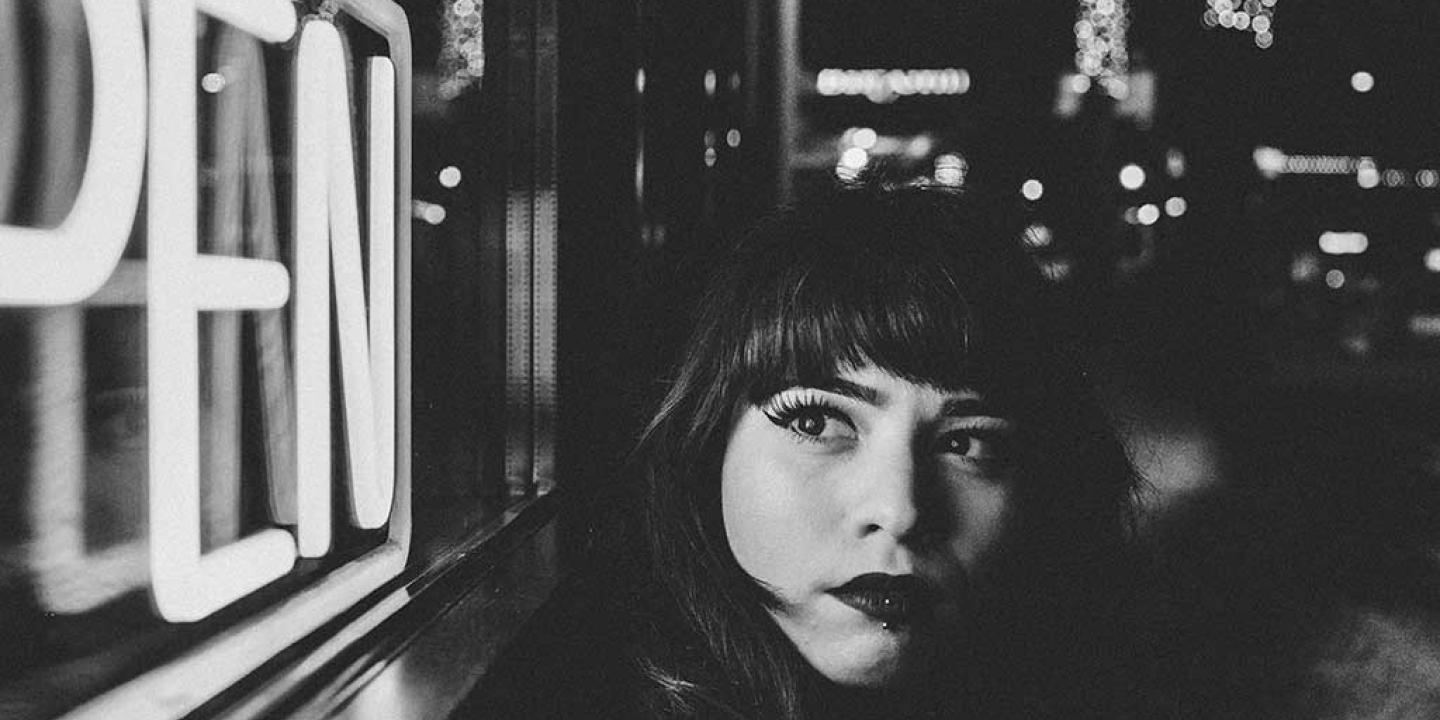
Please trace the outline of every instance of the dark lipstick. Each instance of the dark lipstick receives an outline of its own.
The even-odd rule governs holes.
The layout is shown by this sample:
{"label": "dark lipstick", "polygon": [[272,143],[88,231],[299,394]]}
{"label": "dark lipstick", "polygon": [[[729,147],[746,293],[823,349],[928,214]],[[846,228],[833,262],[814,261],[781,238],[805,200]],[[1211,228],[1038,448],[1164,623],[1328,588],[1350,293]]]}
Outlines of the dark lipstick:
{"label": "dark lipstick", "polygon": [[936,593],[930,584],[913,575],[891,575],[880,573],[868,573],[856,577],[829,592],[843,603],[879,621],[887,627],[904,624],[929,611],[933,605]]}

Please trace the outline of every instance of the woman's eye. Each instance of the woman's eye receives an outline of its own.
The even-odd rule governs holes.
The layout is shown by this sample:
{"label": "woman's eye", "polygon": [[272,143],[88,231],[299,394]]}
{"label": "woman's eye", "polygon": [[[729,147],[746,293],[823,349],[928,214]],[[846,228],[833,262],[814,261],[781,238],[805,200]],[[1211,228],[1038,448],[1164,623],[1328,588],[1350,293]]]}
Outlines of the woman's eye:
{"label": "woman's eye", "polygon": [[955,430],[943,434],[939,437],[936,450],[941,453],[965,457],[971,460],[993,462],[1010,460],[1013,454],[1008,441],[1002,434],[972,430]]}
{"label": "woman's eye", "polygon": [[941,437],[939,451],[945,453],[960,455],[968,455],[974,442],[972,437],[966,433],[958,432],[947,433]]}
{"label": "woman's eye", "polygon": [[840,440],[853,434],[853,428],[844,414],[837,409],[827,404],[801,399],[782,398],[761,410],[774,425],[787,431],[798,440],[826,443]]}
{"label": "woman's eye", "polygon": [[824,412],[815,408],[800,410],[790,422],[790,427],[795,431],[801,434],[813,437],[819,437],[823,435],[829,421]]}

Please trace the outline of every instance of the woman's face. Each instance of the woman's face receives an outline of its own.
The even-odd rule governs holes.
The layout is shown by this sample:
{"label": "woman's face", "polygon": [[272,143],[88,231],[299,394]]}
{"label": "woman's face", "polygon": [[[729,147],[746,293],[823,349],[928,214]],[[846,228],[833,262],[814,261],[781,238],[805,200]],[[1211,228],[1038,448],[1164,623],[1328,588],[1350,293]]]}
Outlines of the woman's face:
{"label": "woman's face", "polygon": [[1010,513],[1015,471],[1010,445],[1013,426],[986,406],[981,395],[913,383],[871,366],[845,370],[814,386],[789,388],[740,413],[730,433],[722,468],[722,509],[727,538],[739,566],[771,589],[781,602],[770,614],[815,670],[834,682],[853,686],[880,687],[902,678],[927,644],[958,640],[969,592],[966,578],[997,548]]}

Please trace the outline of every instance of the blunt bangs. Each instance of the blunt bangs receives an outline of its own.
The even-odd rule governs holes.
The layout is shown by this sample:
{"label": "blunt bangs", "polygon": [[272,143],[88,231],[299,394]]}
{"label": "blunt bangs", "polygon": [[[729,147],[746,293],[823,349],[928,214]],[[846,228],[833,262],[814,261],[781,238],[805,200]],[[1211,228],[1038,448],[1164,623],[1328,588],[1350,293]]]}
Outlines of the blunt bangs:
{"label": "blunt bangs", "polygon": [[[720,313],[720,347],[739,351],[730,357],[723,375],[739,382],[752,403],[783,388],[829,378],[846,369],[870,364],[910,381],[946,389],[981,388],[997,341],[1008,343],[1020,314],[1012,311],[1027,283],[1019,277],[1032,269],[1016,264],[1015,236],[993,212],[943,191],[875,192],[868,190],[836,191],[828,201],[770,218],[738,246],[727,271],[721,274],[722,298],[711,306]],[[981,324],[999,325],[1003,332],[982,332]]]}
{"label": "blunt bangs", "polygon": [[765,274],[753,288],[752,311],[742,318],[740,376],[752,403],[793,384],[813,384],[846,369],[872,365],[910,381],[950,389],[960,388],[969,378],[970,306],[943,265],[909,253],[877,250],[848,260],[835,260],[840,254],[813,253],[804,261]]}

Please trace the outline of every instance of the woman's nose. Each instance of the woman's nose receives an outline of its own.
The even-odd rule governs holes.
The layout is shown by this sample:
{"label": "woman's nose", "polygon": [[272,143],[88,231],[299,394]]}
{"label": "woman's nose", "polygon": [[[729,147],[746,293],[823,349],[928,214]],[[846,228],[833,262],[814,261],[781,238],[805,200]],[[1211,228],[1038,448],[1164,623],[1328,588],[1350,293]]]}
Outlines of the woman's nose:
{"label": "woman's nose", "polygon": [[919,518],[918,497],[921,482],[920,467],[915,451],[908,442],[896,442],[887,447],[874,447],[856,469],[852,510],[853,527],[862,536],[884,531],[898,540],[906,540],[915,529]]}

